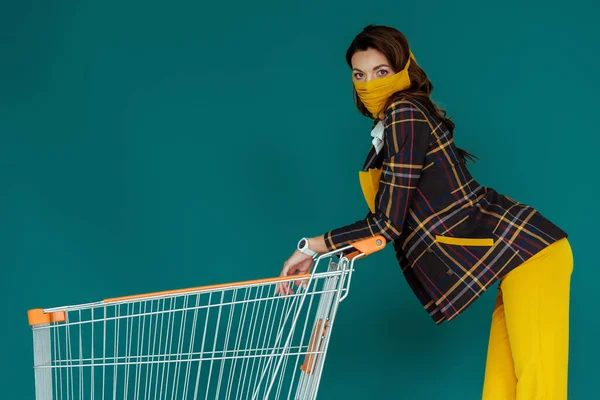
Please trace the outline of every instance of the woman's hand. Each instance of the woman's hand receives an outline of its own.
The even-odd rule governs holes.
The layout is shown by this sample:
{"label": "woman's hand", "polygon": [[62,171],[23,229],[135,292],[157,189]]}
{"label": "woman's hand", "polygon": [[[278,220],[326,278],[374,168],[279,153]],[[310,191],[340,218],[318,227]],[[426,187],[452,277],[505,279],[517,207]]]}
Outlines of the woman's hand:
{"label": "woman's hand", "polygon": [[[314,263],[314,258],[303,253],[296,249],[292,255],[285,263],[280,275],[281,277],[285,277],[297,274],[305,274],[309,273]],[[279,293],[280,295],[294,294],[294,291],[290,288],[289,281],[278,282],[275,294]],[[293,282],[297,286],[303,285],[302,287],[306,288],[307,280],[297,280]]]}

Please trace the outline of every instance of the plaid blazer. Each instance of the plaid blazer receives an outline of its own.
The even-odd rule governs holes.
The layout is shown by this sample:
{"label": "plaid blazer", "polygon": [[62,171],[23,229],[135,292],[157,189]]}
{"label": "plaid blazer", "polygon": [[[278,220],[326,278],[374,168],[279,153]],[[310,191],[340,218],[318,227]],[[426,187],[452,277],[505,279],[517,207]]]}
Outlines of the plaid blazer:
{"label": "plaid blazer", "polygon": [[324,235],[328,250],[334,250],[355,241],[380,234],[393,244],[398,262],[409,285],[433,320],[438,324],[456,317],[498,280],[541,250],[560,239],[567,237],[566,233],[531,207],[513,200],[479,184],[470,174],[454,143],[452,133],[416,99],[404,99],[394,103],[386,110],[384,118],[384,147],[378,154],[372,146],[362,171],[374,168],[382,170],[375,200],[375,212],[369,212],[366,218],[347,226],[332,230]]}

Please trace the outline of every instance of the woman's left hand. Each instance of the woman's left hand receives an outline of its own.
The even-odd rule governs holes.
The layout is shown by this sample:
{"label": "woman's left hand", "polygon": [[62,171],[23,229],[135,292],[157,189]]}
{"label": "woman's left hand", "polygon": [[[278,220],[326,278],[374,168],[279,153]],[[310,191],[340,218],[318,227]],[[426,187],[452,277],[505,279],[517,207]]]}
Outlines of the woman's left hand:
{"label": "woman's left hand", "polygon": [[[280,275],[281,277],[285,277],[297,274],[305,274],[309,273],[314,263],[314,258],[303,253],[296,249],[292,255],[285,263]],[[294,294],[294,291],[290,288],[290,281],[278,282],[275,294],[279,293],[280,295]],[[293,281],[296,286],[302,285],[306,289],[307,279]]]}

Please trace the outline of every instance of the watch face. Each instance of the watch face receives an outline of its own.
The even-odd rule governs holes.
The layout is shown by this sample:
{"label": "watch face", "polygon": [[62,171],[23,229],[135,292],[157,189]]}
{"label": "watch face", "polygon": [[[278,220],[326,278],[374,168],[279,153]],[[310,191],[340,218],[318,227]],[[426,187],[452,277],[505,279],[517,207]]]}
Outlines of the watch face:
{"label": "watch face", "polygon": [[306,239],[301,239],[301,241],[299,243],[298,247],[301,249],[305,248],[307,244],[306,241],[307,243]]}

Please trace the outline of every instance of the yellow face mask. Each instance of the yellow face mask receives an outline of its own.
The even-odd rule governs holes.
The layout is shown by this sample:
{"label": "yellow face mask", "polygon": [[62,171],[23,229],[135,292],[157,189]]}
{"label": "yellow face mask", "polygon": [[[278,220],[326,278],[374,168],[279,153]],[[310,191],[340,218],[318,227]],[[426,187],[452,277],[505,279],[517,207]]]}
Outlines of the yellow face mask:
{"label": "yellow face mask", "polygon": [[389,97],[395,93],[409,88],[411,84],[408,71],[411,61],[411,59],[416,62],[414,55],[410,51],[410,56],[403,70],[393,75],[365,82],[354,82],[355,89],[361,101],[375,118],[380,118],[385,104]]}

